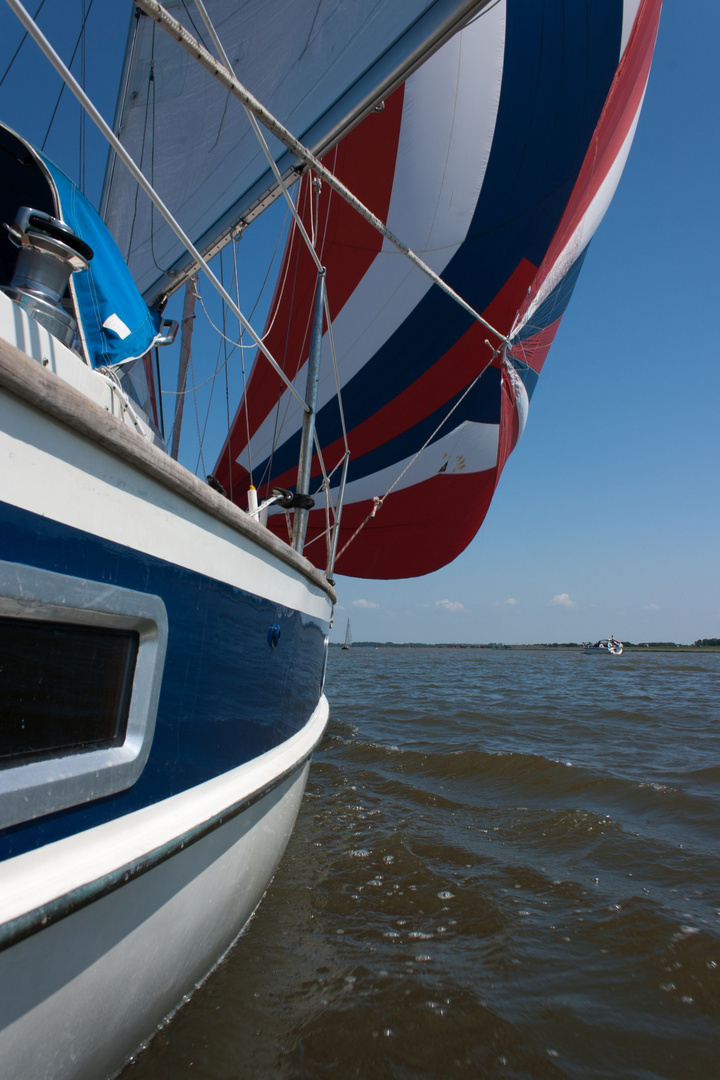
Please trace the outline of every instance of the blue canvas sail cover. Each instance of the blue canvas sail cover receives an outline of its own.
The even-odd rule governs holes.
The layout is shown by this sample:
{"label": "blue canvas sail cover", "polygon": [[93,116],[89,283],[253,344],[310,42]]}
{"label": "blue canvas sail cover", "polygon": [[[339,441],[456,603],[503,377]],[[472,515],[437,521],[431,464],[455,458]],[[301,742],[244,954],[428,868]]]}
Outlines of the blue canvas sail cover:
{"label": "blue canvas sail cover", "polygon": [[91,362],[95,367],[115,364],[141,356],[149,350],[158,332],[160,317],[157,312],[151,311],[140,295],[126,264],[109,230],[85,196],[65,174],[43,155],[36,152],[54,184],[57,216],[92,248],[94,255],[88,270],[72,275],[77,301],[77,313]]}

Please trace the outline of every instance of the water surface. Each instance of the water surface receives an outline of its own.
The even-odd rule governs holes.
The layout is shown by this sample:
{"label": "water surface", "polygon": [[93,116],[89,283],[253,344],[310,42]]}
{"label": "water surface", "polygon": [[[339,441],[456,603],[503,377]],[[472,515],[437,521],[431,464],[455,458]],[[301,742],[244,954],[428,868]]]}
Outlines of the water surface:
{"label": "water surface", "polygon": [[626,653],[620,658],[585,656],[581,652],[441,649],[331,649],[327,690],[333,712],[329,732],[314,762],[300,818],[283,862],[256,916],[225,961],[123,1074],[123,1080],[266,1078],[512,1078],[516,1080],[713,1080],[720,1071],[720,653]]}

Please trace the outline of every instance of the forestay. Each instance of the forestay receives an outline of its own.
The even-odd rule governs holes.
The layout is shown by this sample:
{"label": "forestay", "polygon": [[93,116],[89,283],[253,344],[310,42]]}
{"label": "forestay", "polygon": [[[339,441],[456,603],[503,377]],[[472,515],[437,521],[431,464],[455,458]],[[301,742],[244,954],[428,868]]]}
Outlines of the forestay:
{"label": "forestay", "polygon": [[[593,234],[616,187],[633,136],[647,80],[660,10],[660,0],[591,0],[581,5],[555,0],[499,0],[468,24],[325,157],[324,163],[490,323],[512,339],[503,353],[482,326],[412,267],[326,188],[318,196],[306,176],[297,199],[305,222],[318,233],[318,252],[327,272],[327,291],[351,454],[337,565],[339,573],[376,578],[413,576],[436,570],[461,552],[481,526],[504,464],[524,427],[529,400]],[[274,486],[294,487],[301,412],[274,372],[262,364],[256,366],[215,472],[235,501],[243,505],[252,479],[262,499]],[[290,236],[268,325],[267,344],[288,375],[303,387],[316,270],[295,230]],[[324,338],[317,429],[327,470],[335,469],[345,452],[327,329]],[[326,566],[325,510],[320,461],[316,454],[311,475],[317,508],[311,512],[305,552],[320,567]],[[287,536],[284,516],[276,512],[269,526]]]}

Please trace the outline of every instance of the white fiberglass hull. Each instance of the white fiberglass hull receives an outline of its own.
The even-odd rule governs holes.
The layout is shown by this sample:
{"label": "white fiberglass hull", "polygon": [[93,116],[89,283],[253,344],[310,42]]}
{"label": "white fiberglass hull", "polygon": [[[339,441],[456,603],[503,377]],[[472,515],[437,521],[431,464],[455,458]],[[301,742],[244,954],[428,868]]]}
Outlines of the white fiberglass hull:
{"label": "white fiberglass hull", "polygon": [[[261,898],[276,869],[295,822],[309,767],[309,752],[322,733],[328,716],[324,698],[307,730],[258,761],[153,808],[10,861],[2,872],[17,897],[31,894],[45,898],[48,911],[65,895],[74,911],[22,938],[0,953],[0,1057],[3,1080],[89,1080],[112,1075],[196,986],[237,937]],[[191,841],[164,859],[162,848],[144,849],[168,829],[194,820],[194,826],[171,837],[176,849],[186,834]],[[105,866],[114,866],[134,847],[136,855],[124,863],[129,881],[113,883],[113,874],[92,877]],[[251,800],[240,812],[220,808]],[[266,793],[253,802],[261,778]],[[274,787],[271,777],[290,773]],[[193,842],[192,832],[210,829]],[[142,865],[156,860],[152,868],[142,872]]]}
{"label": "white fiberglass hull", "polygon": [[[0,790],[0,1075],[3,1080],[94,1080],[114,1074],[197,985],[237,937],[268,887],[296,820],[312,752],[324,733],[329,711],[322,690],[334,594],[320,574],[287,546],[160,452],[127,415],[113,415],[113,390],[0,296],[0,329],[16,342],[0,346],[0,623],[2,646],[30,671],[26,682],[3,673]],[[41,645],[74,642],[79,627],[86,642],[137,638],[137,659],[125,677],[130,709],[115,733],[89,731],[97,714],[85,705],[109,692],[96,663],[79,661],[70,646],[50,666]],[[53,690],[47,701],[33,700],[40,730],[37,736],[26,731],[23,694],[42,681]],[[85,710],[84,729],[77,728],[76,714]]]}

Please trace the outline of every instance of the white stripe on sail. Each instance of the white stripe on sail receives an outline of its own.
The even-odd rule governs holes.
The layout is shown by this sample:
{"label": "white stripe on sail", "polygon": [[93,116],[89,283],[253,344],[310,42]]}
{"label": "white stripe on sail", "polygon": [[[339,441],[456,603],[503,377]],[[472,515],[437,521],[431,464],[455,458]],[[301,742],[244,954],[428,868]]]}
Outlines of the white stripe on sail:
{"label": "white stripe on sail", "polygon": [[624,54],[628,41],[636,19],[642,0],[624,0],[623,11],[623,19],[620,57]]}
{"label": "white stripe on sail", "polygon": [[[354,502],[369,500],[376,496],[383,497],[405,469],[410,466],[392,490],[399,491],[413,486],[438,475],[465,475],[489,470],[497,466],[499,434],[499,425],[465,421],[456,428],[423,450],[414,462],[412,456],[346,485],[344,504],[348,506]],[[325,503],[323,492],[314,495],[316,508],[324,507]],[[281,512],[276,509],[271,509],[271,513]]]}
{"label": "white stripe on sail", "polygon": [[[502,75],[505,37],[505,0],[457,35],[407,81],[394,180],[387,225],[424,258],[437,273],[442,272],[467,234],[485,174],[496,123]],[[375,259],[333,323],[333,333],[343,387],[407,319],[432,286],[430,280],[416,271],[395,250],[384,243],[381,255]],[[252,440],[254,461],[263,460],[271,453],[273,440],[281,442],[300,427],[301,412],[286,391],[279,406],[280,423],[277,427],[274,412],[263,422]],[[318,409],[331,400],[336,392],[328,335],[324,336]],[[304,386],[304,365],[295,381]],[[331,280],[326,285],[331,296]]]}

